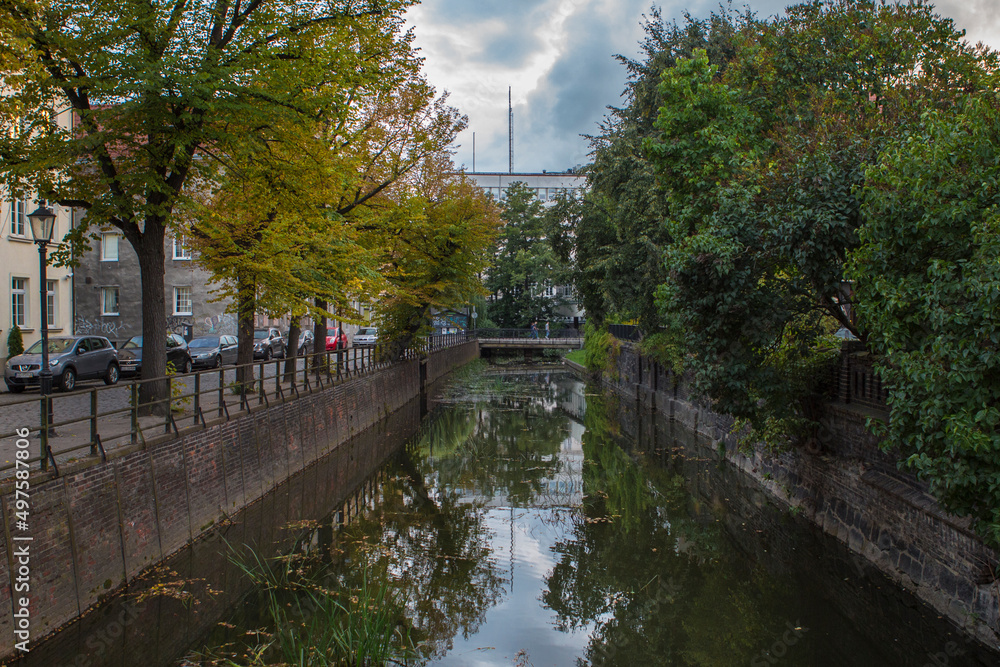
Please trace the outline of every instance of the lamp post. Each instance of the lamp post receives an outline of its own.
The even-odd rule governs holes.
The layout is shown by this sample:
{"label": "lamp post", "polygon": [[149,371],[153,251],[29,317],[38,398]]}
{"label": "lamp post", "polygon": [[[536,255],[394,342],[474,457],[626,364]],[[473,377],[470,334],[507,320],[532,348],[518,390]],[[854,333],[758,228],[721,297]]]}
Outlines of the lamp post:
{"label": "lamp post", "polygon": [[42,426],[41,432],[42,446],[42,470],[47,469],[48,437],[54,434],[52,427],[52,404],[49,396],[52,392],[52,376],[49,364],[47,296],[47,246],[51,240],[56,216],[52,210],[47,207],[43,199],[37,209],[28,215],[34,241],[39,246],[40,288],[40,323],[42,350],[41,368],[39,373],[40,393],[42,398],[40,407]]}

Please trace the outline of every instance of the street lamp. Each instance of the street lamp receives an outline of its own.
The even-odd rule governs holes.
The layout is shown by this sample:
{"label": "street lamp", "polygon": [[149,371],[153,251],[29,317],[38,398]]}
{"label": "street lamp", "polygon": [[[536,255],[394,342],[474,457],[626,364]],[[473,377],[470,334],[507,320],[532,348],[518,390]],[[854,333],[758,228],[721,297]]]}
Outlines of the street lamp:
{"label": "street lamp", "polygon": [[40,389],[42,400],[40,408],[42,422],[45,426],[42,430],[43,447],[42,458],[42,469],[47,468],[48,436],[53,435],[52,426],[53,421],[51,399],[47,397],[52,393],[52,376],[49,364],[47,296],[47,246],[51,240],[55,224],[56,214],[47,207],[43,199],[37,209],[28,215],[34,241],[39,246],[40,286],[40,323],[42,350],[41,368],[39,373]]}

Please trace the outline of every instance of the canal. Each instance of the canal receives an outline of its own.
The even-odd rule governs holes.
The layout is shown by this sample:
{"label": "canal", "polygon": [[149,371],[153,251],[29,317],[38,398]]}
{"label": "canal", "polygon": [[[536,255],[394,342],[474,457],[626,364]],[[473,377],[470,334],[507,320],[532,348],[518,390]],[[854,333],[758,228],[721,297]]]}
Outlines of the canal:
{"label": "canal", "polygon": [[499,369],[477,362],[436,388],[423,418],[413,405],[364,438],[398,441],[394,454],[347,497],[322,500],[323,479],[336,474],[336,466],[320,466],[154,572],[144,582],[56,636],[21,664],[96,666],[326,664],[346,650],[396,664],[468,666],[619,665],[734,666],[738,665],[849,666],[997,665],[1000,658],[962,635],[840,545],[776,503],[708,446],[670,421],[636,413],[632,404],[601,392],[558,368]]}

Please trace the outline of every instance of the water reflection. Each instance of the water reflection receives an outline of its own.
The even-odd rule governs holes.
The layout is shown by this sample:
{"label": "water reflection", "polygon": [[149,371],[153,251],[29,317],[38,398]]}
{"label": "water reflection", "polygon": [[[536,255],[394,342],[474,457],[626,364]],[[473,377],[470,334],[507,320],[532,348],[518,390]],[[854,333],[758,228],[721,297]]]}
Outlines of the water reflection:
{"label": "water reflection", "polygon": [[788,622],[803,635],[801,623],[788,615],[790,592],[786,583],[758,567],[749,567],[727,546],[723,528],[711,511],[693,506],[684,475],[646,461],[620,447],[620,423],[612,417],[602,397],[594,397],[587,407],[583,440],[585,498],[580,512],[574,515],[566,536],[554,548],[560,559],[546,579],[542,601],[557,613],[560,629],[592,628],[585,656],[589,664],[659,664],[727,666],[750,663],[760,646],[760,637],[781,636]]}
{"label": "water reflection", "polygon": [[[454,380],[431,401],[434,408],[416,435],[334,513],[312,522],[283,512],[281,524],[246,522],[244,532],[262,535],[256,545],[272,544],[296,572],[312,578],[359,617],[377,607],[415,650],[405,665],[603,665],[703,667],[778,665],[819,667],[937,665],[999,665],[997,657],[951,633],[949,626],[831,540],[771,502],[758,487],[673,423],[634,410],[632,404],[601,395],[570,375],[479,369]],[[242,597],[210,635],[195,642],[182,664],[264,665],[275,660],[246,658],[277,629],[267,612],[268,590],[235,588],[228,574],[217,588]],[[339,461],[311,471],[301,489],[324,488],[355,455],[345,452]],[[293,592],[282,598],[298,621],[312,613]],[[205,577],[196,566],[215,545],[205,542],[185,576]],[[386,596],[366,597],[357,591],[387,585]],[[374,435],[351,450],[361,456],[378,441]],[[171,628],[161,627],[150,632],[174,636]],[[115,665],[149,664],[123,658]]]}
{"label": "water reflection", "polygon": [[[768,501],[759,490],[730,465],[716,463],[711,450],[689,439],[679,441],[672,425],[650,418],[644,429],[628,406],[587,389],[570,376],[493,373],[451,387],[412,455],[434,498],[447,499],[452,507],[479,513],[486,507],[485,524],[493,533],[487,549],[505,577],[501,596],[483,614],[477,635],[456,636],[447,655],[434,654],[437,664],[548,664],[728,666],[743,665],[921,665],[953,639],[962,642],[963,654],[949,656],[949,664],[994,664],[976,648],[949,633],[951,629],[873,572],[857,583],[862,566],[854,560],[848,577],[826,558],[843,549]],[[879,630],[857,621],[872,616],[884,619]]]}

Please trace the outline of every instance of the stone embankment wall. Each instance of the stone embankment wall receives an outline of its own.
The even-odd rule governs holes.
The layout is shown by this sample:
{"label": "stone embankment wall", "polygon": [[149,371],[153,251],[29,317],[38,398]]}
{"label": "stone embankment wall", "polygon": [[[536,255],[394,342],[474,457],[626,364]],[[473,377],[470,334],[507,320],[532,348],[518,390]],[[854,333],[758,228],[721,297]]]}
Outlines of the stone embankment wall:
{"label": "stone embankment wall", "polygon": [[963,520],[944,512],[914,477],[898,470],[894,458],[879,447],[879,441],[865,429],[866,418],[885,416],[880,410],[881,388],[865,370],[866,360],[846,357],[834,381],[835,397],[855,396],[849,403],[838,399],[828,405],[819,442],[808,451],[799,448],[779,455],[766,454],[760,446],[749,452],[740,452],[730,417],[717,414],[689,394],[687,382],[639,354],[634,348],[624,345],[613,372],[604,377],[604,381],[635,402],[641,410],[660,412],[709,440],[719,453],[755,480],[779,502],[795,508],[811,522],[840,541],[955,624],[992,647],[1000,647],[1000,589],[997,553],[986,547]]}
{"label": "stone embankment wall", "polygon": [[[421,420],[420,401],[417,397],[385,419],[354,436],[241,511],[216,524],[204,536],[129,583],[128,595],[117,595],[44,642],[34,644],[23,667],[176,667],[190,650],[193,641],[210,633],[220,621],[235,611],[253,584],[232,558],[245,545],[264,558],[285,555],[304,544],[329,547],[339,526],[352,522],[380,493],[386,460],[396,454],[417,431]],[[168,595],[146,596],[158,582],[182,583],[191,600]]]}
{"label": "stone embankment wall", "polygon": [[434,382],[453,370],[479,358],[479,345],[477,341],[447,349],[448,354],[432,354],[427,357],[426,362],[425,382],[429,384]]}
{"label": "stone embankment wall", "polygon": [[[28,596],[32,642],[76,618],[116,589],[210,530],[216,523],[261,498],[291,476],[323,458],[355,436],[420,395],[424,373],[438,376],[478,355],[477,341],[433,352],[425,363],[413,359],[362,377],[349,379],[325,390],[293,398],[201,428],[184,430],[176,437],[116,450],[105,461],[64,468],[57,478],[38,472],[30,484],[29,543],[11,540],[16,500],[12,481],[0,486],[5,522],[5,537],[0,547],[0,615],[0,656],[15,651],[16,597]],[[28,544],[30,591],[18,592],[18,553]],[[345,468],[340,475],[346,484],[350,471]]]}

